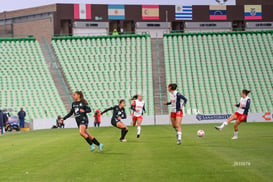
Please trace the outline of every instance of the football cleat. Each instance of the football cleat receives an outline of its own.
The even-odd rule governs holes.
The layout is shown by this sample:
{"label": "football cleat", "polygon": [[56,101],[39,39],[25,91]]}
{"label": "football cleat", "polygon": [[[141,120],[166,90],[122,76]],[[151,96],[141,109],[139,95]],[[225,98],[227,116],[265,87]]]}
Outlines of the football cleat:
{"label": "football cleat", "polygon": [[101,144],[100,143],[98,151],[101,152],[103,151],[104,146],[105,145]]}
{"label": "football cleat", "polygon": [[95,150],[95,146],[96,145],[92,144],[90,146],[90,151],[93,152]]}
{"label": "football cleat", "polygon": [[218,126],[215,126],[215,129],[219,131],[222,131],[222,128]]}

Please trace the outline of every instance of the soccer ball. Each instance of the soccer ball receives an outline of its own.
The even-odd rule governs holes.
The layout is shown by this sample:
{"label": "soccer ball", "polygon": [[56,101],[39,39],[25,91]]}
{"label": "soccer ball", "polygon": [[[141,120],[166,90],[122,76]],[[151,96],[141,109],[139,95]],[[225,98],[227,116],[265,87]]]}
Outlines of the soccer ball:
{"label": "soccer ball", "polygon": [[197,133],[197,134],[199,137],[203,137],[205,134],[206,133],[202,130],[198,130]]}

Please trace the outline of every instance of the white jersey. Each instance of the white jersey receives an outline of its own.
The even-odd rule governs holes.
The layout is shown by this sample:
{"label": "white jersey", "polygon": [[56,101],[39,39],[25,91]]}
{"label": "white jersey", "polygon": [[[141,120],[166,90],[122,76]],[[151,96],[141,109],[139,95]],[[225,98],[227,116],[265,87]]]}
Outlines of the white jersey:
{"label": "white jersey", "polygon": [[174,93],[170,93],[170,100],[171,104],[170,107],[171,112],[177,112],[176,109],[177,95],[177,91],[172,92]]}
{"label": "white jersey", "polygon": [[249,109],[249,106],[247,106],[247,103],[250,104],[250,98],[248,96],[245,98],[241,98],[239,104],[239,106],[237,112],[241,114],[247,114]]}
{"label": "white jersey", "polygon": [[176,91],[172,92],[174,93],[170,93],[170,102],[167,103],[167,105],[171,105],[170,108],[171,112],[175,112],[182,111],[182,107],[187,103],[187,98],[180,93]]}
{"label": "white jersey", "polygon": [[138,111],[139,112],[135,111],[133,112],[133,116],[138,117],[143,115],[143,111],[145,110],[144,106],[145,108],[145,102],[143,101],[142,101],[137,100],[133,101],[132,105],[136,111],[137,109]]}

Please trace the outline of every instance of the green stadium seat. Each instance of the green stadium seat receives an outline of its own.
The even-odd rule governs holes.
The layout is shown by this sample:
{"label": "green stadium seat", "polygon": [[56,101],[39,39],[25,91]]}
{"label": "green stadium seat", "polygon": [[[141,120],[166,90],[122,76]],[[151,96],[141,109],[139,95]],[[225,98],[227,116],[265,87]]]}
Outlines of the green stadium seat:
{"label": "green stadium seat", "polygon": [[[125,99],[127,105],[126,109],[128,114],[130,113],[128,100],[133,94],[142,93],[146,102],[147,112],[148,115],[153,115],[154,111],[153,96],[152,62],[151,51],[151,40],[149,36],[144,35],[142,36],[121,36],[115,37],[109,36],[91,37],[53,38],[52,41],[52,45],[62,68],[71,90],[82,90],[93,109],[99,109],[101,110],[118,103],[118,99]],[[111,113],[107,113],[107,115],[111,115]]]}
{"label": "green stadium seat", "polygon": [[[55,117],[60,114],[62,115],[66,113],[66,110],[53,81],[39,44],[35,39],[31,38],[28,39],[24,38],[18,39],[0,39],[0,88],[1,108],[11,108],[17,111],[22,107],[27,111],[27,119],[50,118]],[[17,112],[14,112],[13,115],[17,115]]]}
{"label": "green stadium seat", "polygon": [[252,90],[251,96],[252,100],[251,112],[263,112],[272,110],[273,96],[272,92],[273,84],[273,63],[272,59],[273,55],[273,36],[271,32],[264,31],[254,33],[250,32],[232,33],[196,34],[197,33],[185,34],[165,34],[163,40],[164,54],[166,74],[166,79],[167,83],[174,82],[178,82],[179,90],[189,98],[189,102],[186,110],[190,110],[190,115],[196,111],[206,114],[221,113],[230,113],[234,111],[233,104],[238,102],[240,91],[245,88]]}

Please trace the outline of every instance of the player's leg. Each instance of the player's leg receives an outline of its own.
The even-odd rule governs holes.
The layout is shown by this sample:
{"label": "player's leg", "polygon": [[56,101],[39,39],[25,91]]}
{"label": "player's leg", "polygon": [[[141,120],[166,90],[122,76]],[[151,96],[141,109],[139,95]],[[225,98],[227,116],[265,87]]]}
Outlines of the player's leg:
{"label": "player's leg", "polygon": [[85,126],[85,131],[84,131],[87,135],[89,139],[92,143],[87,142],[90,144],[90,150],[93,152],[95,150],[95,146],[93,141],[94,137],[90,134],[87,128]]}
{"label": "player's leg", "polygon": [[132,118],[132,126],[134,127],[136,124],[137,119],[134,115]]}
{"label": "player's leg", "polygon": [[92,141],[94,137],[91,135],[87,128],[86,127],[85,132]]}
{"label": "player's leg", "polygon": [[[91,146],[93,144],[92,140],[86,132],[86,126],[84,125],[79,125],[79,132],[82,137],[85,138],[86,142]],[[90,136],[92,137],[91,134]]]}
{"label": "player's leg", "polygon": [[118,122],[117,122],[116,126],[121,129],[121,134],[120,141],[122,142],[126,142],[126,141],[125,137],[128,131],[128,129],[126,125],[120,121]]}
{"label": "player's leg", "polygon": [[241,122],[238,118],[234,124],[234,134],[232,138],[233,139],[238,139],[238,126],[239,126]]}
{"label": "player's leg", "polygon": [[99,142],[96,138],[91,135],[87,128],[87,125],[85,131],[85,132],[88,136],[89,138],[92,142],[92,144],[90,146],[90,150],[93,151],[95,150],[95,148],[94,144],[98,146],[99,147],[99,151],[100,153],[103,149],[104,145]]}
{"label": "player's leg", "polygon": [[214,127],[219,131],[220,131],[232,121],[235,120],[237,120],[237,116],[235,112],[234,114],[233,114],[224,122],[219,126]]}
{"label": "player's leg", "polygon": [[140,137],[141,129],[142,117],[139,117],[137,120],[137,138],[139,138]]}
{"label": "player's leg", "polygon": [[172,115],[174,114],[171,114],[171,120],[172,126],[175,130],[177,133],[176,122],[176,117]]}
{"label": "player's leg", "polygon": [[181,130],[182,117],[176,117],[176,121],[177,135],[177,141],[178,139],[177,144],[181,144],[182,136],[182,128]]}
{"label": "player's leg", "polygon": [[178,137],[177,133],[176,122],[176,113],[174,113],[172,112],[170,116],[171,120],[172,126],[174,129],[176,133],[176,139]]}

